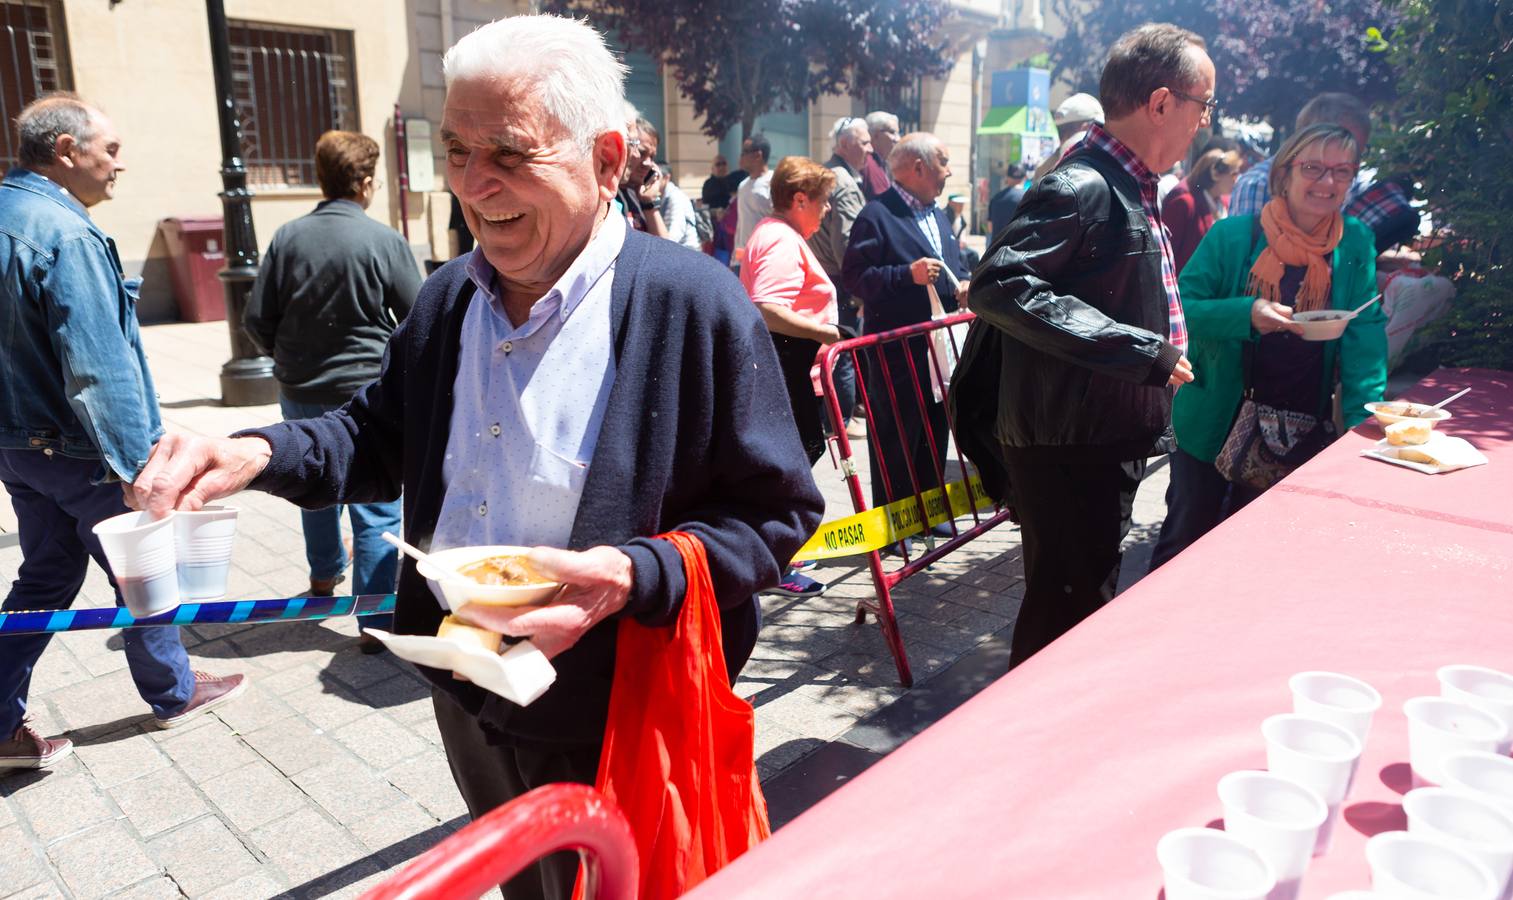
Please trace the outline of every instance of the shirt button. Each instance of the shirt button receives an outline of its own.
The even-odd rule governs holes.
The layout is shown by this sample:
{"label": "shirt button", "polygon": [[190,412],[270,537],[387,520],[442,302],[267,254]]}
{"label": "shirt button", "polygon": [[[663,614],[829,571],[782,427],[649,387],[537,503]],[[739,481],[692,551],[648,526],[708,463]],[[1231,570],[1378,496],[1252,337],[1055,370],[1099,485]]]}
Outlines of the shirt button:
{"label": "shirt button", "polygon": [[490,434],[495,437],[499,437],[502,432],[502,427],[496,423],[489,427]]}
{"label": "shirt button", "polygon": [[483,516],[487,514],[488,508],[486,503],[481,503],[478,508],[478,515]]}
{"label": "shirt button", "polygon": [[501,349],[504,353],[509,354],[512,350],[512,341],[506,341],[501,344]]}

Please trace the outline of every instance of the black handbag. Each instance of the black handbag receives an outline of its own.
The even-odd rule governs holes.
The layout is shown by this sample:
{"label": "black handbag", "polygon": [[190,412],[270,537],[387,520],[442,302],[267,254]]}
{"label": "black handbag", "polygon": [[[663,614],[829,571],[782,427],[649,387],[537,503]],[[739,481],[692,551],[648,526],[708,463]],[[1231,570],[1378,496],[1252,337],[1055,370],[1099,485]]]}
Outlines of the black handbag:
{"label": "black handbag", "polygon": [[1245,380],[1242,404],[1215,461],[1215,467],[1226,480],[1261,491],[1271,487],[1333,442],[1337,434],[1333,418],[1283,409],[1255,401],[1253,381],[1254,345],[1248,342],[1244,349]]}

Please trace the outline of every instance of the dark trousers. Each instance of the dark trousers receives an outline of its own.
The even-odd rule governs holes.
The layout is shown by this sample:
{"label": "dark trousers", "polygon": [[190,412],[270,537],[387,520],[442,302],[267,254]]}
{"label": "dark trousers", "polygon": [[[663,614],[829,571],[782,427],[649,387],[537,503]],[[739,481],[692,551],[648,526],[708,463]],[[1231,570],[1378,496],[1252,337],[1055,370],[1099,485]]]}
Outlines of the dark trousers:
{"label": "dark trousers", "polygon": [[[913,356],[919,380],[917,389],[901,345],[888,346],[885,356],[888,366],[886,378],[875,354],[868,357],[865,371],[868,400],[873,417],[869,430],[869,456],[873,507],[913,495],[916,483],[911,480],[909,466],[911,460],[919,489],[923,491],[940,485],[937,468],[943,473],[949,436],[944,404],[933,401],[928,356],[924,340],[910,340],[908,352]],[[890,380],[898,411],[889,397]]]}
{"label": "dark trousers", "polygon": [[[544,784],[564,782],[595,784],[600,752],[598,747],[584,749],[532,748],[489,745],[478,721],[445,694],[433,690],[433,704],[451,772],[474,821],[498,807]],[[543,858],[500,887],[505,900],[568,900],[572,893],[579,862],[578,853],[562,851]]]}
{"label": "dark trousers", "polygon": [[1166,494],[1167,513],[1151,558],[1151,571],[1155,570],[1260,494],[1255,489],[1230,483],[1218,472],[1213,463],[1204,462],[1177,449],[1169,455],[1169,482]]}
{"label": "dark trousers", "polygon": [[799,436],[811,466],[825,453],[825,439],[819,400],[814,394],[810,373],[820,346],[816,341],[772,333],[771,337],[777,354]]}
{"label": "dark trousers", "polygon": [[1130,529],[1134,496],[1147,466],[1145,460],[1082,464],[1028,464],[1011,458],[1007,466],[1020,519],[1026,590],[1011,639],[1012,665],[1020,664],[1109,602],[1117,588],[1121,560],[1120,544]]}
{"label": "dark trousers", "polygon": [[[10,497],[17,518],[22,561],[3,606],[4,611],[69,609],[84,582],[89,559],[93,558],[117,587],[92,526],[108,518],[128,511],[118,484],[91,484],[90,479],[100,470],[100,461],[75,459],[35,450],[0,450],[0,479]],[[124,652],[136,687],[155,715],[166,716],[180,711],[192,696],[195,679],[176,627],[123,629]],[[32,670],[51,639],[51,634],[0,637],[0,740],[8,740],[23,721]],[[117,589],[116,605],[124,604]]]}

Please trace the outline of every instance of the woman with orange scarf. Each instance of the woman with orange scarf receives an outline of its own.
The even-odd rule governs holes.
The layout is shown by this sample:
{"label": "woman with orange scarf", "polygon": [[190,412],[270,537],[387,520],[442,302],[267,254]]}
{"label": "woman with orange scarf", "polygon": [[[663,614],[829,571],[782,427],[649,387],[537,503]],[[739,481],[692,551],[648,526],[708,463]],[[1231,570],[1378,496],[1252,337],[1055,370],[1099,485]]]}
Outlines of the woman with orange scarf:
{"label": "woman with orange scarf", "polygon": [[1382,399],[1387,377],[1386,319],[1377,303],[1360,313],[1334,342],[1304,342],[1292,312],[1328,309],[1351,310],[1375,295],[1375,242],[1370,229],[1359,220],[1342,216],[1341,209],[1359,164],[1359,148],[1349,130],[1322,123],[1305,128],[1283,143],[1270,172],[1271,199],[1258,216],[1230,217],[1215,223],[1180,274],[1179,289],[1190,334],[1189,353],[1197,379],[1176,392],[1172,414],[1178,449],[1171,454],[1166,518],[1151,562],[1155,569],[1262,492],[1248,484],[1228,482],[1215,465],[1246,396],[1268,408],[1319,418],[1327,431],[1335,415],[1333,400],[1338,397],[1344,428],[1365,419],[1364,403]]}

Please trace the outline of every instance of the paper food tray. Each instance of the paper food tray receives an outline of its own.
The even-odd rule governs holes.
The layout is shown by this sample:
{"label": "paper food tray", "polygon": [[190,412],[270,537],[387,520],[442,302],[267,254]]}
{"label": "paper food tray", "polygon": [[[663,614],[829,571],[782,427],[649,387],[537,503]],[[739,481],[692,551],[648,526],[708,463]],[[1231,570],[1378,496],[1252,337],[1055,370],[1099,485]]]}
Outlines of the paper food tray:
{"label": "paper food tray", "polygon": [[538,699],[554,683],[556,672],[546,656],[527,640],[517,643],[501,654],[490,653],[478,647],[465,645],[434,636],[398,635],[375,629],[366,629],[398,657],[414,664],[451,671],[462,675],[475,684],[520,706],[526,706]]}
{"label": "paper food tray", "polygon": [[[1361,455],[1428,474],[1438,474],[1486,464],[1488,459],[1466,440],[1442,434],[1435,431],[1424,445],[1392,446],[1385,438],[1381,439],[1372,447],[1361,452]],[[1399,458],[1398,454],[1405,450],[1415,450],[1431,454],[1438,462],[1433,464]]]}

